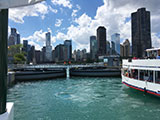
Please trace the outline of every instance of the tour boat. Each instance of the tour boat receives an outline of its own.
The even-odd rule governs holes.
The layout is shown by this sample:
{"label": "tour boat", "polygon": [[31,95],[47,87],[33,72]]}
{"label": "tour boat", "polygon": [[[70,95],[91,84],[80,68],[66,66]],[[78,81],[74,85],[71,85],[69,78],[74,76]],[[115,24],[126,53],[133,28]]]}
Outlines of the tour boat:
{"label": "tour boat", "polygon": [[[123,60],[122,65],[122,70],[121,74],[122,78],[122,83],[132,88],[142,91],[146,93],[153,94],[153,95],[160,96],[160,59],[157,59],[153,56],[157,55],[154,53],[158,53],[159,56],[160,54],[160,48],[148,49],[146,50],[147,54],[147,58],[145,59],[135,59]],[[152,56],[152,57],[149,56],[153,55]]]}

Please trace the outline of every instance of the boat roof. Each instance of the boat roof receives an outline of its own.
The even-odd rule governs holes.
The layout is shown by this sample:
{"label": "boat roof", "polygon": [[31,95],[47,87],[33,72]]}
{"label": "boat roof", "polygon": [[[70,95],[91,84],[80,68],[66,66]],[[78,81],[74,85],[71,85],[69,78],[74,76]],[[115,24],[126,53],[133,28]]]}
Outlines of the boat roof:
{"label": "boat roof", "polygon": [[150,49],[146,49],[146,52],[155,51],[156,51],[160,50],[160,48],[152,48]]}
{"label": "boat roof", "polygon": [[139,69],[143,70],[147,70],[160,71],[160,59],[135,59],[137,60],[132,60],[131,62],[127,60],[123,60],[122,63],[123,68]]}

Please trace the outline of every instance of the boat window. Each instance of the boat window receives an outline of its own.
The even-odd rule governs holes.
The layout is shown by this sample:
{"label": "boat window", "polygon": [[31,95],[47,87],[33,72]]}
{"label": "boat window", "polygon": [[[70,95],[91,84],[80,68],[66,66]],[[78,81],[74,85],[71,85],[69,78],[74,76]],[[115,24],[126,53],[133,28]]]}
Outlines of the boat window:
{"label": "boat window", "polygon": [[131,72],[131,77],[135,79],[138,79],[138,70],[136,69],[132,69]]}
{"label": "boat window", "polygon": [[148,80],[149,78],[149,72],[150,71],[146,70],[144,72],[143,80]]}
{"label": "boat window", "polygon": [[153,82],[153,71],[148,71],[148,76],[147,81],[149,82]]}
{"label": "boat window", "polygon": [[128,76],[128,69],[124,69],[123,71],[123,75],[126,76]]}
{"label": "boat window", "polygon": [[155,74],[155,82],[160,84],[160,71],[156,71]]}
{"label": "boat window", "polygon": [[144,80],[145,71],[144,70],[140,70],[140,80],[141,80],[145,81]]}

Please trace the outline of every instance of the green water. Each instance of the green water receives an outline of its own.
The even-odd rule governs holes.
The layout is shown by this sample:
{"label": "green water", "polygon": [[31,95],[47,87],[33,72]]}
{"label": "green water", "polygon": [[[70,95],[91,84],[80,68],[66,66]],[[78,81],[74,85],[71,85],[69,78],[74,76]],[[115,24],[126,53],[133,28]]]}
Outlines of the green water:
{"label": "green water", "polygon": [[31,82],[23,83],[19,83],[12,88],[8,92],[8,101],[11,101],[15,103],[15,120],[160,120],[160,98],[149,95],[145,95],[141,92],[130,89],[122,84],[120,78],[73,78],[69,79],[60,79],[45,81]]}

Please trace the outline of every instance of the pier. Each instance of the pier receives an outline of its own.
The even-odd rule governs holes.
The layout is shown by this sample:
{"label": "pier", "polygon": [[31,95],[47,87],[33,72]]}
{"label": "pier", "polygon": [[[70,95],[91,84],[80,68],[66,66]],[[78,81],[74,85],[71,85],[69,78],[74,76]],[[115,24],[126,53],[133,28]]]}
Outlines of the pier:
{"label": "pier", "polygon": [[40,80],[51,79],[65,77],[63,78],[77,77],[75,76],[80,77],[120,77],[121,71],[120,72],[120,67],[110,67],[103,65],[25,65],[23,66],[14,66],[12,70],[11,66],[10,69],[11,70],[15,72],[15,81],[17,82],[34,80]]}

